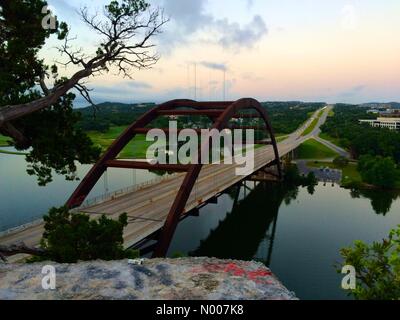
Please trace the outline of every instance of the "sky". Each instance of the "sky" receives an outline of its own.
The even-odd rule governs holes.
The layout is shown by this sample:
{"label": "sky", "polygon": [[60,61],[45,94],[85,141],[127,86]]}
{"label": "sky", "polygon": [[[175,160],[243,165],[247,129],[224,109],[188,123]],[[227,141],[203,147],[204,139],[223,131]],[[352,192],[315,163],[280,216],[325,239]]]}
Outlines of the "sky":
{"label": "sky", "polygon": [[[234,100],[244,97],[252,97],[262,101],[290,100],[358,103],[400,101],[400,18],[400,1],[396,0],[186,0],[148,0],[153,7],[162,7],[170,20],[154,41],[161,60],[151,69],[132,72],[133,80],[110,74],[88,79],[88,86],[94,89],[92,95],[95,102],[114,101],[129,103],[150,101],[159,102],[179,98],[187,98],[201,100],[224,100],[224,73],[225,77],[225,99]],[[73,44],[78,48],[82,47],[88,54],[95,52],[100,38],[81,21],[77,10],[85,5],[94,12],[101,12],[103,6],[109,2],[105,0],[47,0],[60,19],[67,22],[71,28],[71,36],[77,36]],[[54,47],[60,44],[53,38],[40,53],[49,64],[63,59]],[[70,67],[60,70],[61,74],[70,75],[77,70]],[[82,105],[87,105],[79,98],[77,102]]]}

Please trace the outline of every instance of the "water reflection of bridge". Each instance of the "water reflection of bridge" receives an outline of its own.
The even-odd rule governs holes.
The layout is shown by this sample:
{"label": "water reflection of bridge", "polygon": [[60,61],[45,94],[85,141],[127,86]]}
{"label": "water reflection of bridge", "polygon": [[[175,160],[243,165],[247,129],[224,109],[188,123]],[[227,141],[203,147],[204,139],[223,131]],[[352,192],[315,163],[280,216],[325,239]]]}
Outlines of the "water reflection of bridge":
{"label": "water reflection of bridge", "polygon": [[210,256],[227,259],[250,260],[255,259],[261,261],[267,265],[271,264],[272,253],[277,227],[279,209],[287,193],[287,189],[281,185],[266,183],[260,183],[251,190],[248,186],[249,183],[243,183],[231,189],[230,194],[234,200],[233,209],[219,225],[216,229],[212,230],[207,238],[201,242],[200,246],[190,254],[197,256]]}

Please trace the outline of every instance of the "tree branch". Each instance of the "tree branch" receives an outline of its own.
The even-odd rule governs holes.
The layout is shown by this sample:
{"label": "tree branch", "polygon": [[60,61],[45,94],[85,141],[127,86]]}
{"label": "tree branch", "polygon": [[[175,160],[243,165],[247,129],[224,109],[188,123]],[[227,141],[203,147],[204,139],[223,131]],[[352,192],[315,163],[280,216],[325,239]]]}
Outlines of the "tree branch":
{"label": "tree branch", "polygon": [[38,248],[34,248],[26,246],[24,243],[18,243],[20,244],[16,244],[8,246],[4,246],[0,245],[0,257],[3,261],[7,261],[6,257],[9,257],[18,254],[26,254],[38,256],[45,256],[47,252],[46,250]]}
{"label": "tree branch", "polygon": [[0,127],[0,133],[4,135],[12,138],[18,147],[23,148],[21,149],[29,148],[30,144],[31,143],[29,139],[25,137],[22,133],[9,122],[7,122]]}
{"label": "tree branch", "polygon": [[[15,105],[0,107],[0,128],[13,138],[22,138],[15,130],[8,126],[10,121],[20,118],[52,106],[71,89],[76,88],[89,103],[93,104],[87,88],[79,83],[82,79],[104,72],[109,72],[111,67],[116,67],[119,74],[130,78],[131,69],[142,69],[149,68],[159,60],[159,56],[155,54],[149,54],[146,50],[153,47],[153,44],[148,44],[149,40],[161,32],[160,28],[170,20],[164,18],[162,10],[158,8],[149,12],[147,19],[142,18],[147,7],[142,11],[132,8],[125,8],[117,14],[107,10],[106,6],[105,17],[107,22],[97,19],[97,15],[89,16],[87,8],[82,9],[80,13],[83,21],[96,32],[105,37],[96,53],[90,58],[78,50],[74,52],[68,44],[68,34],[65,38],[64,45],[58,50],[67,56],[68,62],[62,63],[65,67],[71,64],[82,67],[80,71],[76,72],[72,77],[51,89],[48,89],[42,76],[39,83],[44,93],[44,97],[27,103]],[[132,44],[130,41],[142,37]]]}

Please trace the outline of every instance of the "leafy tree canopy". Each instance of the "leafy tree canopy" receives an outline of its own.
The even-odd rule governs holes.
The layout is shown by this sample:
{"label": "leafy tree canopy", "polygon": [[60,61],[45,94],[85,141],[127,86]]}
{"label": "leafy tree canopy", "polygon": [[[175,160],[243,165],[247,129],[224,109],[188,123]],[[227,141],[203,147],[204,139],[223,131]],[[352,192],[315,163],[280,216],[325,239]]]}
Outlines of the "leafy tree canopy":
{"label": "leafy tree canopy", "polygon": [[400,225],[399,228],[391,231],[389,237],[381,242],[374,242],[371,246],[361,241],[356,241],[353,247],[345,248],[341,250],[341,254],[344,260],[344,265],[350,265],[355,268],[357,281],[355,290],[350,293],[358,300],[400,300]]}
{"label": "leafy tree canopy", "polygon": [[358,168],[362,177],[365,182],[381,187],[386,188],[393,188],[395,185],[399,175],[395,162],[390,158],[384,158],[380,156],[375,157],[370,155],[365,155],[359,158]]}
{"label": "leafy tree canopy", "polygon": [[122,214],[118,220],[109,219],[104,215],[97,220],[91,219],[88,215],[77,213],[72,213],[65,207],[51,209],[48,215],[44,217],[45,225],[45,230],[41,243],[41,247],[47,254],[33,260],[37,261],[39,259],[43,261],[48,260],[63,263],[74,263],[78,261],[105,260],[116,260],[126,258],[137,258],[137,252],[133,251],[125,251],[123,247],[123,229],[128,225],[127,214]]}
{"label": "leafy tree canopy", "polygon": [[[116,69],[117,73],[129,77],[131,70],[147,68],[156,63],[159,58],[156,54],[152,54],[150,50],[153,46],[148,40],[159,33],[161,27],[168,21],[162,17],[161,9],[149,10],[149,4],[143,0],[128,0],[112,1],[104,8],[103,17],[90,14],[87,8],[83,8],[79,13],[83,21],[94,32],[102,37],[97,49],[92,54],[73,49],[70,43],[68,24],[58,21],[53,28],[43,28],[43,22],[49,14],[44,8],[48,3],[43,0],[15,0],[0,2],[0,133],[12,138],[15,147],[19,150],[30,150],[26,160],[30,163],[29,174],[38,176],[39,184],[44,185],[52,180],[52,171],[65,175],[67,179],[76,179],[75,161],[89,163],[94,161],[99,157],[100,149],[94,146],[77,124],[80,116],[72,112],[75,95],[71,91],[79,92],[89,103],[93,104],[83,79]],[[60,54],[66,61],[58,63],[66,67],[72,65],[79,70],[70,77],[60,77],[57,65],[48,66],[39,56],[39,52],[51,35],[55,35],[62,43],[59,48]],[[52,88],[48,88],[49,82],[53,84]]]}

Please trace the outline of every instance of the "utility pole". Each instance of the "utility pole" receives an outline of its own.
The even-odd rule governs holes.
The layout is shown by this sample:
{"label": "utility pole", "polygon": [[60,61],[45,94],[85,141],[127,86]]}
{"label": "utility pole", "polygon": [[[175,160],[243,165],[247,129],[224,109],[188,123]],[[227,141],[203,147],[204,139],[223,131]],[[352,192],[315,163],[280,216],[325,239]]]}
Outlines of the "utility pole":
{"label": "utility pole", "polygon": [[186,78],[187,82],[187,92],[188,96],[186,97],[190,98],[191,94],[190,79],[190,66],[188,62],[187,64],[187,80]]}
{"label": "utility pole", "polygon": [[223,73],[223,101],[226,101],[226,70],[224,70]]}
{"label": "utility pole", "polygon": [[194,100],[197,100],[197,63],[194,63]]}

